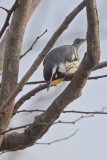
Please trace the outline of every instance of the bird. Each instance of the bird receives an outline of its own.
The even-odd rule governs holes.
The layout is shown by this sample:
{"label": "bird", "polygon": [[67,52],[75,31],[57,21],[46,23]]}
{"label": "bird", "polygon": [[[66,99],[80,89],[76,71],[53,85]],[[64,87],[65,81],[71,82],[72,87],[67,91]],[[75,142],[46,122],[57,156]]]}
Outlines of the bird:
{"label": "bird", "polygon": [[64,45],[53,49],[48,53],[44,59],[43,64],[43,74],[44,78],[48,85],[47,90],[49,90],[50,86],[55,86],[63,81],[66,75],[71,74],[76,72],[79,66],[80,62],[79,63],[78,51],[80,47],[86,40],[87,39],[82,39],[78,38],[76,39],[75,39],[72,45]]}

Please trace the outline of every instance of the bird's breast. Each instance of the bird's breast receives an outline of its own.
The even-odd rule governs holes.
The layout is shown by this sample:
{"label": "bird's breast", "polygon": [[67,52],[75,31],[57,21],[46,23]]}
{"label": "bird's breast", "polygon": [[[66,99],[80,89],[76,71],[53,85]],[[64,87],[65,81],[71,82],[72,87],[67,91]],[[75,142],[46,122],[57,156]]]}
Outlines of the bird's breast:
{"label": "bird's breast", "polygon": [[65,74],[70,74],[75,73],[75,70],[76,72],[79,66],[79,61],[75,61],[71,62],[66,61],[66,62],[65,66],[66,64],[66,69],[67,73]]}

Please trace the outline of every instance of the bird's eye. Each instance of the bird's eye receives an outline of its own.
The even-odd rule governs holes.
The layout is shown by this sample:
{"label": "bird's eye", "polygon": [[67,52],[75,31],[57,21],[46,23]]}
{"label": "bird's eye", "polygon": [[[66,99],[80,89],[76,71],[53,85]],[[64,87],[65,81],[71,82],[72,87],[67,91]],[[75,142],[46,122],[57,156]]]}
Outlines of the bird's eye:
{"label": "bird's eye", "polygon": [[57,73],[55,73],[52,78],[52,80],[58,79],[57,78]]}
{"label": "bird's eye", "polygon": [[55,78],[57,78],[57,72],[55,75]]}

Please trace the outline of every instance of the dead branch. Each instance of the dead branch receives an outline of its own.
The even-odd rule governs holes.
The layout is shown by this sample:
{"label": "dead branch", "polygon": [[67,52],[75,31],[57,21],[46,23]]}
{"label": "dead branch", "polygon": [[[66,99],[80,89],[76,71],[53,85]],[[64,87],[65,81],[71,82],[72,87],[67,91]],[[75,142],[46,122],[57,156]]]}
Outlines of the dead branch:
{"label": "dead branch", "polygon": [[[75,124],[79,121],[85,118],[90,118],[94,116],[95,115],[91,115],[87,116],[81,116],[75,120],[73,121],[63,121],[59,120],[59,121],[53,123],[52,125],[63,124],[73,124],[74,125]],[[1,133],[0,134],[1,135],[3,135],[9,132],[20,129],[29,127],[30,126],[34,124],[32,123],[24,125],[17,127],[11,128]],[[47,123],[49,122],[45,123],[35,122],[35,124],[45,126],[52,124],[51,123]]]}
{"label": "dead branch", "polygon": [[74,133],[66,137],[56,140],[50,142],[44,143],[43,142],[41,143],[36,142],[35,144],[44,145],[50,145],[54,143],[63,141],[69,139],[75,135],[79,130],[78,128]]}
{"label": "dead branch", "polygon": [[[30,5],[32,0],[26,0],[26,4],[23,0],[20,0],[20,6],[18,7],[17,8],[14,13],[11,24],[9,29],[7,43],[6,43],[4,60],[3,73],[1,85],[1,92],[0,101],[0,105],[4,104],[3,103],[8,97],[16,86],[17,86],[18,72],[19,66],[20,54],[22,42],[23,37],[26,25],[28,18],[28,16],[27,16],[30,9]],[[0,131],[1,133],[5,131],[6,131],[12,115],[14,106],[14,99],[10,102],[12,103],[7,104],[4,109],[0,107],[1,112],[5,112],[7,114],[1,114],[0,121]],[[3,136],[0,136],[0,147],[2,142]],[[16,3],[15,3],[13,8],[15,9],[16,5]],[[16,2],[18,2],[17,0]],[[21,16],[21,20],[20,18]]]}
{"label": "dead branch", "polygon": [[[95,71],[99,69],[101,69],[107,67],[107,61],[105,61],[100,63],[92,70]],[[30,85],[42,83],[46,83],[46,81],[42,80],[44,81],[37,81],[31,82],[27,82],[26,85]],[[64,80],[65,81],[71,81],[74,75],[75,74],[70,74],[72,75],[67,75]],[[96,79],[103,78],[107,77],[106,75],[101,75],[103,76],[90,77],[87,79]]]}
{"label": "dead branch", "polygon": [[107,77],[107,73],[106,75],[97,76],[93,77],[90,77],[87,79],[91,80],[95,80],[103,78],[106,78]]}
{"label": "dead branch", "polygon": [[[17,111],[26,100],[28,100],[37,93],[47,88],[47,85],[45,81],[37,81],[35,82],[28,82],[28,84],[32,84],[45,83],[45,84],[39,86],[30,91],[20,98],[16,103],[14,107],[14,110],[13,115],[15,115]],[[95,80],[107,77],[107,75],[103,75],[101,76],[89,77],[88,80]],[[63,81],[71,81],[73,77],[71,79],[71,74],[70,76],[68,75],[66,79]]]}
{"label": "dead branch", "polygon": [[10,10],[8,10],[2,7],[0,7],[1,8],[5,10],[6,12],[7,10],[7,14],[8,13],[4,24],[0,32],[0,38],[1,38],[4,32],[9,25],[9,21],[12,14],[15,10],[17,6],[19,0],[16,0],[14,4],[13,5]]}
{"label": "dead branch", "polygon": [[[39,145],[50,145],[57,142],[63,141],[69,139],[75,135],[76,135],[76,134],[79,130],[78,128],[74,133],[66,137],[56,140],[50,142],[44,143],[43,142],[41,143],[36,142],[34,145],[36,144]],[[0,153],[0,155],[4,154],[5,153],[10,152],[8,151],[4,151]]]}
{"label": "dead branch", "polygon": [[37,41],[47,32],[47,28],[41,35],[36,38],[36,39],[27,51],[20,56],[20,59],[22,59],[28,52],[32,50]]}
{"label": "dead branch", "polygon": [[41,85],[35,88],[20,98],[16,103],[14,107],[14,111],[13,114],[14,116],[16,112],[25,101],[29,99],[37,93],[41,91],[42,90],[47,88],[47,84],[42,84],[44,85]]}
{"label": "dead branch", "polygon": [[[96,114],[102,114],[100,115],[105,114],[106,116],[107,112],[101,111],[81,111],[71,110],[67,110],[69,111],[64,111],[61,113],[70,113],[83,114],[92,114],[96,115],[94,114],[98,115]],[[37,109],[33,110],[24,110],[26,109],[15,112],[17,115],[17,113],[21,113],[26,112],[24,113],[28,112],[26,113],[40,112],[44,112],[47,110],[41,110]],[[107,107],[106,106],[106,108],[107,108]],[[104,110],[104,109],[103,108],[103,110]]]}
{"label": "dead branch", "polygon": [[105,67],[107,67],[107,61],[106,61],[99,63],[94,69],[93,71],[104,68]]}
{"label": "dead branch", "polygon": [[0,8],[7,12],[7,14],[9,14],[9,10],[5,8],[0,6]]}
{"label": "dead branch", "polygon": [[[7,37],[8,33],[8,30],[10,29],[8,29],[5,34],[0,44],[0,52],[1,50],[0,55],[0,72],[3,68],[3,65],[4,53],[6,42]],[[40,1],[41,0],[32,0],[31,8],[28,18],[29,20],[32,15],[34,11],[38,5]]]}

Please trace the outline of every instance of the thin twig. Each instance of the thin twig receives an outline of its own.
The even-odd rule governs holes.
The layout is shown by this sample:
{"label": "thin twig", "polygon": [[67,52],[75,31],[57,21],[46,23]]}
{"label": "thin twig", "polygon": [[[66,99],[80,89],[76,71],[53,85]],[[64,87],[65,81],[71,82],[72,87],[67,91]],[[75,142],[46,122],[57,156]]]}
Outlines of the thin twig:
{"label": "thin twig", "polygon": [[45,112],[47,110],[38,110],[40,109],[32,110],[24,110],[26,109],[15,112],[15,114],[18,113],[29,112],[27,113],[38,112]]}
{"label": "thin twig", "polygon": [[[107,77],[107,73],[106,75],[96,76],[87,78],[89,79],[87,80],[95,80],[103,78],[106,78]],[[26,85],[32,85],[45,83],[47,82],[43,80],[44,81],[39,81],[27,82]],[[63,80],[66,81],[71,81],[74,75],[74,74],[70,75],[67,75],[65,79]]]}
{"label": "thin twig", "polygon": [[42,84],[44,85],[39,85],[39,86],[33,89],[20,98],[16,103],[14,107],[14,111],[13,114],[14,116],[16,112],[19,108],[25,101],[29,99],[37,93],[41,91],[42,90],[47,88],[47,84]]}
{"label": "thin twig", "polygon": [[79,130],[78,128],[74,133],[66,137],[59,139],[49,142],[45,143],[46,142],[42,143],[44,142],[41,143],[37,142],[34,144],[45,145],[50,145],[57,142],[63,141],[69,139],[75,135]]}
{"label": "thin twig", "polygon": [[81,120],[85,118],[90,118],[95,116],[92,114],[91,115],[85,116],[81,116],[75,120],[73,121],[60,121],[59,119],[59,121],[52,123],[55,124],[74,124]]}
{"label": "thin twig", "polygon": [[[19,0],[16,0],[14,4],[13,5],[10,10],[7,11],[7,9],[4,10],[8,13],[4,24],[0,32],[0,38],[1,38],[4,32],[9,25],[9,21],[12,14],[15,10]],[[3,7],[0,8],[5,9]]]}
{"label": "thin twig", "polygon": [[5,8],[0,6],[0,8],[7,12],[7,14],[9,14],[9,10]]}
{"label": "thin twig", "polygon": [[90,80],[95,80],[107,77],[107,73],[106,75],[99,76],[91,77],[87,78]]}
{"label": "thin twig", "polygon": [[27,51],[20,56],[20,60],[21,59],[30,51],[31,51],[38,40],[39,39],[47,32],[47,28],[41,35],[36,38],[36,39]]}
{"label": "thin twig", "polygon": [[17,127],[11,128],[4,132],[0,133],[0,135],[3,135],[8,132],[19,129],[25,128],[31,125],[32,124],[34,123],[29,123],[31,124],[24,125]]}
{"label": "thin twig", "polygon": [[73,121],[67,121],[69,122],[65,121],[60,121],[60,120],[56,122],[53,123],[53,124],[51,122],[43,123],[45,122],[40,123],[42,122],[36,122],[25,125],[23,125],[21,126],[8,129],[8,130],[1,133],[0,134],[1,135],[3,135],[11,131],[20,129],[28,127],[31,125],[35,124],[40,125],[44,125],[44,126],[52,124],[51,125],[61,124],[74,124],[81,120],[81,119],[93,117],[95,115],[90,115],[88,116],[81,116],[75,120]]}
{"label": "thin twig", "polygon": [[44,81],[39,81],[27,82],[26,85],[32,85],[45,83],[47,82],[43,80]]}
{"label": "thin twig", "polygon": [[[85,111],[81,111],[71,110],[67,110],[69,111],[64,111],[61,113],[71,113],[84,114],[107,114],[107,112],[99,111],[87,111],[89,112]],[[22,110],[15,112],[17,113],[21,113],[26,112],[30,113],[35,112],[45,112],[47,110],[41,110],[37,109],[35,110]],[[106,107],[107,108],[106,106],[104,109],[103,107],[103,111]]]}

